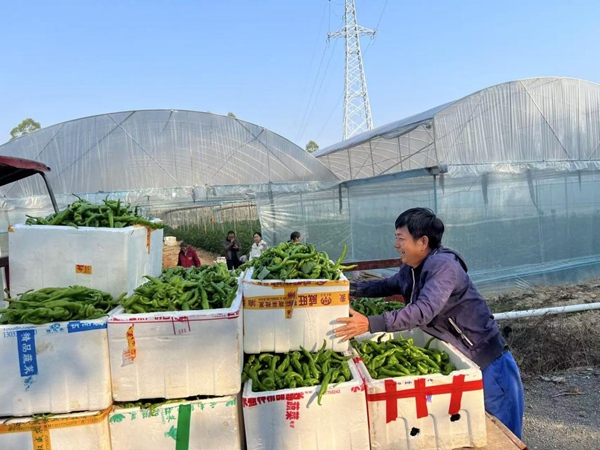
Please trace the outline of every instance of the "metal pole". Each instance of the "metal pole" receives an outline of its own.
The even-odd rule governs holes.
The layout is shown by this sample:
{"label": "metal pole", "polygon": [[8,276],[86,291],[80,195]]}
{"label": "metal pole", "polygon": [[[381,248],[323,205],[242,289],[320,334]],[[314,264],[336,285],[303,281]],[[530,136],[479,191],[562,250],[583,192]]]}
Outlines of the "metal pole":
{"label": "metal pole", "polygon": [[55,196],[53,192],[52,188],[43,172],[39,172],[43,179],[47,188],[55,213],[58,213],[59,211]]}
{"label": "metal pole", "polygon": [[572,305],[556,307],[528,310],[499,313],[493,315],[495,320],[526,318],[546,315],[563,313],[584,311],[591,310],[600,309],[600,303],[590,303],[588,304]]}
{"label": "metal pole", "polygon": [[438,211],[437,192],[437,175],[434,174],[433,176],[433,180],[434,200],[434,212],[437,216]]}

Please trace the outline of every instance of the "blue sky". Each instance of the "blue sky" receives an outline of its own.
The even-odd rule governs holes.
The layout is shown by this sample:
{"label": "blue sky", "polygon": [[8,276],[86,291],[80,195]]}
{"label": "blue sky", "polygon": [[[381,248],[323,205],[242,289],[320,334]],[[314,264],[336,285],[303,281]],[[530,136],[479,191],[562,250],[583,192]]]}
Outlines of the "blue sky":
{"label": "blue sky", "polygon": [[[343,0],[313,0],[295,1],[276,0],[62,1],[1,1],[0,54],[0,144],[8,140],[10,130],[28,116],[46,126],[86,116],[135,109],[186,109],[225,114],[232,112],[241,119],[263,126],[304,147],[311,138],[323,148],[342,139],[344,72],[344,41],[338,38],[327,43],[326,35],[342,26]],[[379,126],[428,109],[498,83],[536,76],[565,76],[599,82],[600,2],[577,0],[555,4],[534,0],[522,1],[428,0],[415,1],[387,0],[355,0],[360,25],[379,29],[375,39],[363,38],[361,42],[374,125]]]}

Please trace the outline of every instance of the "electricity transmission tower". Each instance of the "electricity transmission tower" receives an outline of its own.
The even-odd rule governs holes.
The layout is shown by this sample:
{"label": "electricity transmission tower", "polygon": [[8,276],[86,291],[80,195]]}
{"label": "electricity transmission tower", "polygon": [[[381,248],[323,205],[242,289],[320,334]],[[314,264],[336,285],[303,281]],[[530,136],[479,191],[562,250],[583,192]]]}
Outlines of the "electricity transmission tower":
{"label": "electricity transmission tower", "polygon": [[344,104],[343,137],[344,141],[356,134],[373,129],[371,113],[363,64],[360,47],[360,35],[368,34],[373,35],[377,32],[358,25],[356,15],[355,0],[345,0],[344,28],[332,33],[328,33],[328,38],[344,37],[346,42],[345,57],[345,81]]}

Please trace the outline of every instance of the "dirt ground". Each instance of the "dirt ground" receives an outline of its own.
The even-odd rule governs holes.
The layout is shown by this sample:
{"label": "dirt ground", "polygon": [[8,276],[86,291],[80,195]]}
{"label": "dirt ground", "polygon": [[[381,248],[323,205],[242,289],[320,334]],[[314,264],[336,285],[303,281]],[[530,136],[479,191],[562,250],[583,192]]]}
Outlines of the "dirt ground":
{"label": "dirt ground", "polygon": [[[525,392],[525,414],[522,440],[527,444],[529,449],[544,450],[597,450],[600,446],[600,347],[598,339],[600,335],[600,311],[589,311],[509,321],[498,321],[521,368]],[[596,279],[586,283],[549,287],[538,287],[486,297],[494,312],[531,309],[600,302],[600,280]]]}
{"label": "dirt ground", "polygon": [[[177,260],[180,249],[179,245],[180,243],[178,240],[177,245],[170,245],[164,244],[163,249],[162,264],[164,268],[169,268],[177,266]],[[200,260],[202,265],[213,265],[216,258],[220,255],[205,251],[205,250],[193,247],[196,251]]]}
{"label": "dirt ground", "polygon": [[581,304],[600,302],[600,279],[595,279],[588,282],[574,285],[564,285],[544,287],[535,287],[508,292],[497,295],[489,295],[485,297],[494,312],[510,311],[532,309]]}
{"label": "dirt ground", "polygon": [[583,367],[562,372],[532,377],[524,375],[525,399],[525,409],[523,433],[522,441],[527,444],[529,449],[544,450],[597,450],[600,446],[600,367]]}

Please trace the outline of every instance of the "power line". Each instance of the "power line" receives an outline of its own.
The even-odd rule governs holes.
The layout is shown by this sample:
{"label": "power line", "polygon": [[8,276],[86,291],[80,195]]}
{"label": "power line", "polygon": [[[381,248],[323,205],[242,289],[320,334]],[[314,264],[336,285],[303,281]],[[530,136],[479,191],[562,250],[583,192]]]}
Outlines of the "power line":
{"label": "power line", "polygon": [[384,14],[385,10],[387,6],[388,0],[386,0],[376,25],[374,29],[375,33],[371,37],[368,44],[363,53],[364,55],[372,44],[375,40],[379,29],[379,25]]}
{"label": "power line", "polygon": [[379,26],[379,25],[384,14],[385,10],[387,6],[388,0],[386,0],[383,8],[379,18],[376,25],[375,30],[376,31],[378,30]]}
{"label": "power line", "polygon": [[[312,70],[317,48],[320,38],[325,18],[326,13],[328,8],[324,8],[314,46],[314,50],[312,54],[311,60],[304,87],[302,96],[304,97],[306,92]],[[306,106],[304,114],[300,125],[301,127],[309,107],[310,102],[316,81],[318,77],[326,49],[325,47],[321,60],[317,74],[315,78],[311,92],[311,97],[309,97],[309,101]],[[297,119],[299,115],[299,111],[298,110],[294,124],[297,124]]]}
{"label": "power line", "polygon": [[321,80],[319,87],[315,96],[315,101],[314,101],[306,122],[303,129],[301,131],[300,137],[302,137],[313,113],[315,107],[325,79],[328,71],[329,66],[331,62],[337,42],[334,42],[334,44],[326,66],[325,71]]}
{"label": "power line", "polygon": [[343,94],[338,97],[338,100],[336,104],[329,115],[327,119],[324,123],[322,127],[315,138],[315,140],[319,139],[322,133],[326,127],[333,115],[333,114],[337,109],[341,101],[344,97],[344,95]]}
{"label": "power line", "polygon": [[319,76],[321,72],[321,68],[328,48],[329,48],[329,43],[327,43],[323,51],[319,65],[311,90],[302,119],[302,120],[298,129],[297,141],[301,136],[301,132],[305,124],[305,120],[307,120],[307,114],[311,104],[313,98],[313,94],[318,81]]}

